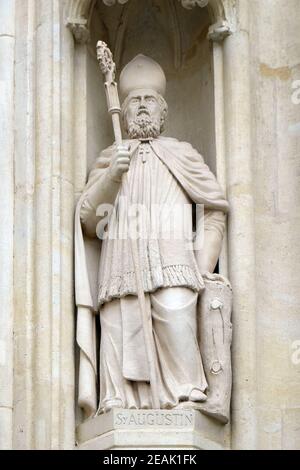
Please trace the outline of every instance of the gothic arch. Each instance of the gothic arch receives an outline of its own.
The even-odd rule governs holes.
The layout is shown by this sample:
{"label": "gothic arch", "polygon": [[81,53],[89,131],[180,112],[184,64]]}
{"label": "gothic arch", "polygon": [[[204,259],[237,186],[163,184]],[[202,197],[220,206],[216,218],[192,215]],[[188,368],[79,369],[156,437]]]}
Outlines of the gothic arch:
{"label": "gothic arch", "polygon": [[[209,39],[216,41],[221,41],[227,36],[233,32],[234,28],[234,9],[232,0],[179,0],[184,8],[190,9],[196,6],[202,7],[208,7],[211,16],[212,24],[209,31]],[[77,43],[86,43],[89,38],[89,23],[96,1],[97,0],[67,0],[66,4],[64,17],[66,26],[70,28]],[[131,0],[102,0],[108,6],[112,6],[117,3],[124,4]]]}

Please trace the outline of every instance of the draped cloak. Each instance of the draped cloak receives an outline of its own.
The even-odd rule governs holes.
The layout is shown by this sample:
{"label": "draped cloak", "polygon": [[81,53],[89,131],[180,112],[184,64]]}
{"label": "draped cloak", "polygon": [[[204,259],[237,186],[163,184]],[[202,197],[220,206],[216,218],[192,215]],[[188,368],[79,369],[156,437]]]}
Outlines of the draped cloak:
{"label": "draped cloak", "polygon": [[[84,409],[87,416],[92,416],[97,411],[97,375],[95,314],[102,310],[99,302],[99,284],[98,280],[101,249],[101,241],[97,238],[93,239],[86,236],[83,231],[80,216],[80,211],[87,200],[91,189],[96,185],[107,170],[114,150],[114,145],[102,152],[96,162],[89,176],[88,182],[78,202],[75,217],[75,286],[77,313],[77,340],[80,350],[79,383],[79,405]],[[190,144],[166,137],[160,137],[151,142],[151,146],[157,157],[167,168],[171,174],[187,195],[191,202],[204,205],[205,209],[215,211],[228,212],[228,204],[215,177],[203,160],[201,156]],[[124,141],[133,148],[138,149],[140,142],[136,140]]]}

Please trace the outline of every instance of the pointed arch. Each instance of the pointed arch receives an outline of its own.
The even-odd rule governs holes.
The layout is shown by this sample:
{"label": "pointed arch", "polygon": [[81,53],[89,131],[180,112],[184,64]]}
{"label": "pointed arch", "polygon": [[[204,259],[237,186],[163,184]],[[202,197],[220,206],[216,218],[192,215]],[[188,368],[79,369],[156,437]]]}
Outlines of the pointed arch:
{"label": "pointed arch", "polygon": [[[221,41],[227,36],[231,34],[234,30],[234,2],[231,0],[179,0],[184,8],[192,8],[196,6],[202,7],[208,7],[211,16],[212,24],[209,31],[209,38],[214,41]],[[66,0],[64,16],[66,26],[69,27],[73,34],[77,43],[86,43],[89,39],[89,21],[93,12],[96,0]],[[124,4],[130,0],[102,0],[108,6],[112,6],[117,3]]]}

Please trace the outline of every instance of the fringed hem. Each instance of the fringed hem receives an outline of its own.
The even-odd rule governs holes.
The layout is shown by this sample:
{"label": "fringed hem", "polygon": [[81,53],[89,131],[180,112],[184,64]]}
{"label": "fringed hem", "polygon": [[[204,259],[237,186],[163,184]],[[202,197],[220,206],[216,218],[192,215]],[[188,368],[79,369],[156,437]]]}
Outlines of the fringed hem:
{"label": "fringed hem", "polygon": [[[150,270],[143,270],[142,275],[143,278],[144,292],[151,293],[162,287],[187,287],[197,292],[202,291],[205,287],[203,280],[200,274],[196,273],[190,266],[184,265],[170,265],[172,266],[161,267]],[[108,282],[104,283],[99,286],[99,294],[98,299],[99,305],[116,298],[121,298],[130,295],[137,295],[136,278],[134,271],[126,273],[122,276],[113,276]]]}

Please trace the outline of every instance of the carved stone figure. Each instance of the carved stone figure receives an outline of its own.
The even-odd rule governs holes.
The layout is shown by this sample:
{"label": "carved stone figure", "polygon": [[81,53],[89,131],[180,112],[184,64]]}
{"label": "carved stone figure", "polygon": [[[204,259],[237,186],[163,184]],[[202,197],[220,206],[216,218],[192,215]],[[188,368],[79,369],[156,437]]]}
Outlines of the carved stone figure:
{"label": "carved stone figure", "polygon": [[[89,417],[115,408],[149,409],[155,407],[149,383],[151,378],[139,303],[136,272],[130,241],[131,237],[135,236],[137,247],[139,272],[151,330],[156,387],[155,398],[161,409],[193,407],[224,421],[228,421],[231,381],[230,350],[231,336],[231,290],[227,281],[213,273],[220,254],[228,205],[216,180],[198,152],[188,143],[161,136],[167,116],[168,108],[165,100],[166,78],[160,66],[150,58],[139,55],[123,69],[120,79],[120,90],[123,97],[122,113],[123,125],[128,137],[121,146],[114,145],[101,152],[89,176],[87,184],[77,205],[75,226],[76,302],[78,310],[77,339],[80,349],[79,390],[79,404]],[[95,318],[100,316],[101,334],[98,374]],[[194,228],[198,234],[203,227],[203,243],[193,243]]]}

